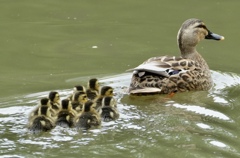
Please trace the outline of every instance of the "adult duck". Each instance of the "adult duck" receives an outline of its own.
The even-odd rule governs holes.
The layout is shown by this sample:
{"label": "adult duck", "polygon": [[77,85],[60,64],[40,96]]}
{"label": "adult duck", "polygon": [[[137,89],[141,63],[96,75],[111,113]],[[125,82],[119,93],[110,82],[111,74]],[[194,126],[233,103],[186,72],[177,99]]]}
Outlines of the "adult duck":
{"label": "adult duck", "polygon": [[197,19],[187,19],[182,25],[178,32],[177,39],[178,45],[181,53],[181,57],[174,57],[167,56],[153,57],[147,60],[137,67],[133,69],[133,73],[129,89],[129,94],[145,94],[152,93],[169,94],[173,92],[180,92],[198,90],[209,90],[213,84],[210,71],[208,65],[202,56],[197,52],[196,47],[199,42],[204,39],[223,40],[224,37],[211,32],[201,20]]}

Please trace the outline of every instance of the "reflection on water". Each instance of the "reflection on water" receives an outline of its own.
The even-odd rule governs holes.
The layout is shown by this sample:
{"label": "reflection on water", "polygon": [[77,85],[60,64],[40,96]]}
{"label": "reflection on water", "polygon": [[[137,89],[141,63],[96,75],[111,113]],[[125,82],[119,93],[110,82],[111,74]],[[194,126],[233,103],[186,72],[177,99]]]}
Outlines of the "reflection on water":
{"label": "reflection on water", "polygon": [[[213,77],[216,84],[210,92],[198,92],[180,93],[170,98],[166,95],[139,96],[137,97],[126,95],[126,89],[129,84],[131,74],[122,74],[114,76],[108,76],[99,79],[102,85],[111,85],[114,89],[120,114],[120,118],[116,121],[110,122],[103,122],[102,127],[97,129],[93,129],[85,132],[81,132],[74,129],[68,129],[60,127],[56,127],[52,131],[33,135],[28,132],[26,128],[28,114],[42,97],[47,96],[48,92],[41,92],[17,97],[9,101],[2,102],[3,108],[0,109],[0,132],[2,136],[0,140],[0,146],[1,150],[0,154],[11,157],[37,157],[43,155],[47,157],[55,156],[62,157],[88,156],[92,157],[109,155],[108,157],[115,155],[127,155],[131,157],[155,157],[162,153],[164,157],[213,157],[212,155],[219,157],[236,157],[240,156],[238,139],[239,135],[239,126],[238,106],[239,102],[231,106],[227,105],[238,96],[226,97],[231,90],[236,89],[236,85],[240,83],[240,77],[235,74],[212,71]],[[65,89],[63,90],[58,90],[62,98],[66,98],[72,89]],[[82,82],[87,82],[84,77]]]}

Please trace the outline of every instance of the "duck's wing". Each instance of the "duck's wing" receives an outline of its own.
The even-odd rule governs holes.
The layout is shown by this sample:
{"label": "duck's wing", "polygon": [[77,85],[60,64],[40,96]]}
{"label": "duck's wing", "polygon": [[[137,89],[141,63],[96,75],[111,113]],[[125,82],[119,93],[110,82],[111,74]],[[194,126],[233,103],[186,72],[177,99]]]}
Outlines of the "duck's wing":
{"label": "duck's wing", "polygon": [[163,56],[159,57],[153,57],[147,60],[135,68],[127,71],[133,71],[134,74],[138,74],[139,77],[143,76],[146,73],[144,72],[148,72],[166,77],[171,77],[169,76],[173,75],[177,74],[181,72],[185,72],[189,70],[193,70],[196,68],[197,64],[195,61],[188,59],[183,58],[181,57],[177,57],[173,56],[173,57],[166,56]]}

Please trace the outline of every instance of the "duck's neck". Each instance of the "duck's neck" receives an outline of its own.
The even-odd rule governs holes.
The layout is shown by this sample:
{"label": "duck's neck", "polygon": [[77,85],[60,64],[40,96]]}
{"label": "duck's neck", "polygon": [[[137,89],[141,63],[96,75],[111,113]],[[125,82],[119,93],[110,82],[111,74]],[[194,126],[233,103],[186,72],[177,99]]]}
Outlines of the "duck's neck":
{"label": "duck's neck", "polygon": [[187,47],[179,46],[179,48],[181,52],[181,56],[184,58],[186,58],[194,60],[194,57],[199,54],[200,55],[197,51],[195,47]]}
{"label": "duck's neck", "polygon": [[209,69],[209,68],[206,62],[202,56],[197,52],[196,47],[189,47],[183,48],[185,47],[179,47],[181,52],[181,55],[183,58],[190,59],[199,63],[201,67],[208,69]]}

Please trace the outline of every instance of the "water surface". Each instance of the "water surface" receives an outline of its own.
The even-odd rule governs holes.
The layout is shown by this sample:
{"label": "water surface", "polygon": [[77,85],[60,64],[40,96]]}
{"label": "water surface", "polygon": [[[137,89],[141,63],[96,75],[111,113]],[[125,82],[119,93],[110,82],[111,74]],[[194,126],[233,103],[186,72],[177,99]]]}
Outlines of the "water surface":
{"label": "water surface", "polygon": [[[239,72],[238,35],[240,23],[237,19],[240,13],[238,0],[226,1],[222,0],[202,1],[188,0],[183,2],[175,0],[171,1],[162,0],[158,1],[139,1],[135,0],[129,1],[124,0],[120,1],[89,1],[83,0],[70,2],[61,0],[57,1],[2,0],[0,7],[0,22],[1,74],[0,81],[1,85],[0,98],[0,157],[112,157],[198,157],[240,157],[239,130],[239,109],[240,101],[239,96],[240,88]],[[176,44],[176,34],[183,21],[193,17],[203,19],[211,31],[225,36],[226,40],[219,42],[205,40],[198,45],[198,50],[208,62],[211,69],[215,85],[209,92],[192,92],[177,94],[170,98],[166,95],[133,97],[128,95],[125,91],[129,85],[131,74],[125,73],[127,69],[137,66],[149,57],[168,54],[177,56],[179,51]],[[115,122],[103,123],[101,128],[87,131],[82,133],[73,129],[65,129],[57,127],[50,132],[33,135],[26,130],[28,114],[34,107],[41,97],[45,97],[52,90],[58,90],[62,98],[68,96],[75,84],[86,84],[90,77],[96,77],[100,79],[102,85],[110,85],[114,87],[121,117]]]}

